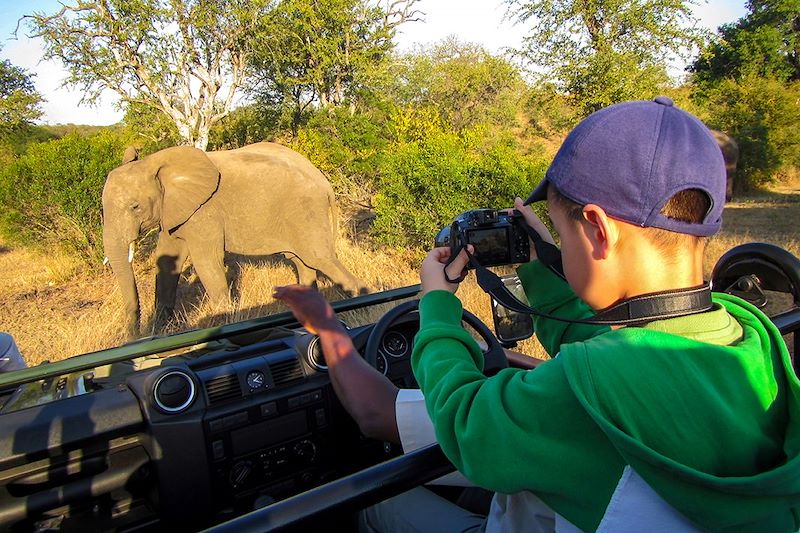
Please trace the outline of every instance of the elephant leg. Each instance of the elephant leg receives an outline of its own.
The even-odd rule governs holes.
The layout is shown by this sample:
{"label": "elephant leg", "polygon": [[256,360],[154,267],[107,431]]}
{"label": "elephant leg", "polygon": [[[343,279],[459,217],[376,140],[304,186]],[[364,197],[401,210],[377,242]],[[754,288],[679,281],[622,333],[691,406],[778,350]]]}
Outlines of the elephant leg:
{"label": "elephant leg", "polygon": [[188,254],[188,249],[185,242],[162,231],[159,235],[156,251],[156,263],[157,267],[155,308],[156,312],[155,323],[157,328],[162,327],[173,315],[176,299],[178,282]]}
{"label": "elephant leg", "polygon": [[321,257],[317,256],[311,261],[307,262],[309,266],[324,274],[332,281],[346,291],[352,294],[362,294],[368,292],[368,288],[345,268],[335,256],[331,257]]}
{"label": "elephant leg", "polygon": [[223,240],[221,236],[217,239],[213,239],[209,242],[201,242],[195,245],[190,243],[189,250],[195,270],[207,293],[211,302],[215,305],[225,304],[229,306],[231,302],[230,291],[227,281],[224,260],[224,253]]}
{"label": "elephant leg", "polygon": [[297,256],[293,255],[288,258],[295,266],[298,282],[299,284],[316,287],[317,274],[315,270],[306,266]]}

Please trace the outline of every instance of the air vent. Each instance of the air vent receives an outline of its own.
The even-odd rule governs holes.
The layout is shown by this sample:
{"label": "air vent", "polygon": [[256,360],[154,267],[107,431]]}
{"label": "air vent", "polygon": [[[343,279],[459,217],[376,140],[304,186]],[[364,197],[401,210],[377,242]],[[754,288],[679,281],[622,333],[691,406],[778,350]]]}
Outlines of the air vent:
{"label": "air vent", "polygon": [[205,382],[205,385],[208,397],[209,404],[230,400],[231,399],[240,398],[242,394],[237,376],[234,374],[230,375],[225,375],[213,378]]}
{"label": "air vent", "polygon": [[158,378],[153,386],[153,398],[158,409],[165,413],[172,414],[179,413],[187,409],[195,399],[195,387],[194,382],[189,375],[181,371],[176,370],[167,372],[162,375]]}
{"label": "air vent", "polygon": [[299,360],[293,358],[270,364],[270,368],[275,386],[279,386],[283,384],[304,378],[304,373]]}

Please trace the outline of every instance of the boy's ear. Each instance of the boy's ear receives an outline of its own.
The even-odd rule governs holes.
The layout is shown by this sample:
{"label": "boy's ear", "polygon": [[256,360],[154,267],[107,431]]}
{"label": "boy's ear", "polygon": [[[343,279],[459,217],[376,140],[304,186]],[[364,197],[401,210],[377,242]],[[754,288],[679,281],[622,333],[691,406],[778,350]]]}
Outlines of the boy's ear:
{"label": "boy's ear", "polygon": [[602,208],[594,204],[586,204],[583,208],[582,214],[588,230],[587,235],[593,245],[593,255],[595,259],[606,259],[618,241],[619,235],[618,227],[615,221],[609,217]]}

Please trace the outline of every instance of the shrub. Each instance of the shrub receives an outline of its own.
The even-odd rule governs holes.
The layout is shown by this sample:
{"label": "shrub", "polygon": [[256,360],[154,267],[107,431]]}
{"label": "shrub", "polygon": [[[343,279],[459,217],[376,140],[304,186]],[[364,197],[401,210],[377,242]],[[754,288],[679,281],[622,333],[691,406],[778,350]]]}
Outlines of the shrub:
{"label": "shrub", "polygon": [[800,98],[800,82],[784,83],[776,79],[754,75],[745,75],[740,80],[726,79],[707,91],[705,104],[709,115],[708,121],[711,126],[727,132],[737,140],[740,150],[740,156],[738,168],[739,183],[750,189],[771,182],[777,174],[787,173],[800,165],[798,150],[800,135],[797,125],[800,121],[800,107],[796,104]]}
{"label": "shrub", "polygon": [[272,140],[278,132],[277,126],[280,111],[274,108],[257,106],[253,104],[249,104],[237,108],[210,129],[208,150],[236,149],[249,144],[263,141]]}
{"label": "shrub", "polygon": [[372,228],[373,234],[382,242],[392,245],[429,249],[438,230],[451,222],[457,214],[466,210],[485,207],[494,208],[511,207],[514,197],[527,194],[542,177],[546,166],[545,159],[521,156],[510,140],[494,142],[486,147],[481,127],[462,130],[459,134],[434,125],[437,123],[424,116],[421,126],[426,135],[413,135],[413,127],[405,128],[400,140],[388,148],[377,185],[377,192],[373,200],[376,218]]}
{"label": "shrub", "polygon": [[101,227],[101,195],[106,174],[118,164],[126,143],[120,135],[107,131],[102,131],[89,137],[70,134],[61,139],[29,145],[20,157],[0,170],[0,229],[6,238],[23,243],[49,246],[59,244],[79,253],[88,263],[102,258]]}

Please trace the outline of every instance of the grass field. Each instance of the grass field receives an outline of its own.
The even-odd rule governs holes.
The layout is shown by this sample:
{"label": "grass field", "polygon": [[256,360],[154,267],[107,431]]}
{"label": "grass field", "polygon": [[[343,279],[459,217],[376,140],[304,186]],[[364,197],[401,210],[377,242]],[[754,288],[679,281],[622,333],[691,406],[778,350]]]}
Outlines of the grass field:
{"label": "grass field", "polygon": [[[11,333],[29,366],[117,345],[124,342],[121,302],[114,277],[108,268],[85,269],[79,261],[55,250],[46,252],[8,246],[0,242],[0,330]],[[723,231],[710,242],[705,256],[706,276],[723,252],[741,243],[757,241],[778,244],[800,257],[800,183],[794,183],[731,203],[725,209]],[[286,310],[271,298],[273,285],[294,282],[294,272],[284,263],[256,264],[244,262],[234,266],[238,271],[234,287],[237,301],[233,309],[215,309],[204,301],[202,287],[190,269],[186,268],[179,292],[180,312],[166,333],[211,326],[265,315]],[[343,238],[337,243],[339,257],[348,269],[377,291],[417,283],[416,262],[410,254],[391,250],[372,249],[365,243],[355,243]],[[135,261],[144,323],[148,323],[153,305],[154,269],[153,259],[144,257]],[[462,286],[458,293],[465,305],[489,325],[491,320],[488,297],[471,280]],[[536,341],[530,340],[521,344],[518,349],[534,357],[547,357]],[[334,288],[322,289],[330,300],[342,297]]]}

